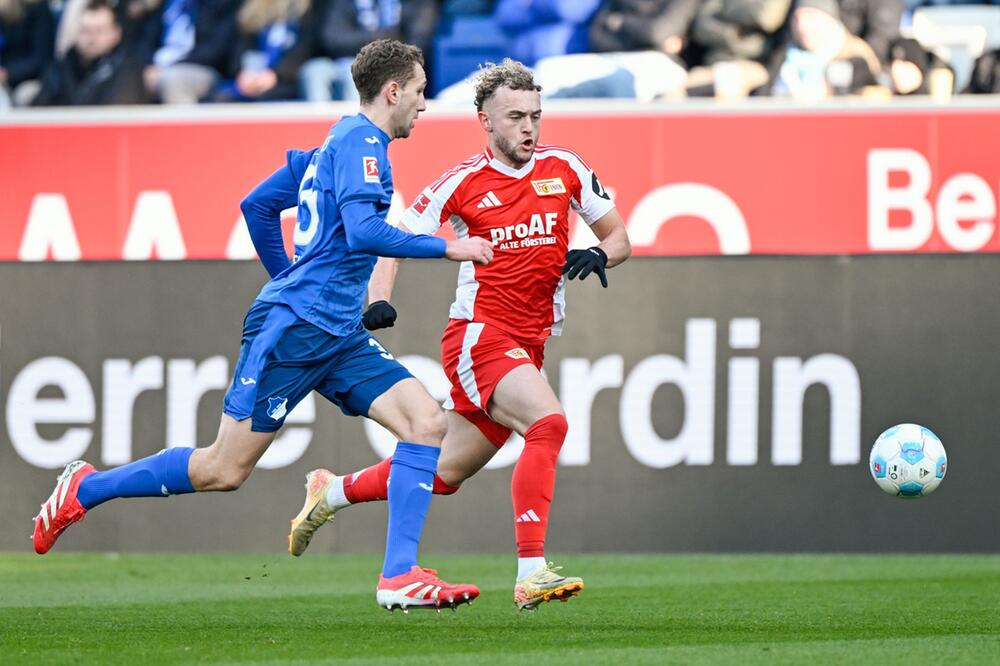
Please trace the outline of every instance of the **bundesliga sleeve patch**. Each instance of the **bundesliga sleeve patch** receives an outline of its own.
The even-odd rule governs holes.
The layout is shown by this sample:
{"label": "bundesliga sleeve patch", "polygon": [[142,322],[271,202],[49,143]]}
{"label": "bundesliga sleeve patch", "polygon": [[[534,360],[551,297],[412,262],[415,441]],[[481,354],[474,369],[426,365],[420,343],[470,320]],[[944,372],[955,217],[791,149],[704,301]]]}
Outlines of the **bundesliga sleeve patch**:
{"label": "bundesliga sleeve patch", "polygon": [[368,183],[380,183],[380,175],[377,157],[367,156],[363,156],[364,181]]}
{"label": "bundesliga sleeve patch", "polygon": [[560,177],[531,181],[532,186],[538,196],[548,196],[562,194],[567,192],[565,185]]}
{"label": "bundesliga sleeve patch", "polygon": [[430,203],[429,197],[425,194],[421,193],[417,199],[413,203],[411,207],[417,214],[423,214],[426,210]]}

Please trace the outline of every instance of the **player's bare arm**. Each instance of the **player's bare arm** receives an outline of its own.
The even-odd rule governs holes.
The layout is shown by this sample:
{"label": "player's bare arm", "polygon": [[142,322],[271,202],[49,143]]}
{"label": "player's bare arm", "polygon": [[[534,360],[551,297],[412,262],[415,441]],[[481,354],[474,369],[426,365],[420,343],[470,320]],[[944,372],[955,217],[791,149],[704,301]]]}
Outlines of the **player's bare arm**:
{"label": "player's bare arm", "polygon": [[396,278],[402,259],[385,257],[380,257],[373,271],[369,284],[368,295],[371,304],[381,301],[390,302]]}
{"label": "player's bare arm", "polygon": [[386,328],[393,327],[397,316],[396,310],[390,303],[391,295],[401,258],[380,257],[374,268],[369,282],[368,295],[368,306],[362,316],[362,323],[365,329],[371,331]]}
{"label": "player's bare arm", "polygon": [[589,227],[600,241],[598,245],[589,248],[572,250],[566,253],[566,261],[561,272],[569,279],[578,278],[583,281],[592,271],[598,276],[603,288],[608,286],[605,269],[613,267],[625,261],[631,255],[631,246],[623,220],[614,207]]}
{"label": "player's bare arm", "polygon": [[622,263],[631,256],[631,246],[624,222],[617,210],[612,209],[593,224],[590,228],[600,241],[598,245],[608,257],[606,268],[611,268]]}
{"label": "player's bare arm", "polygon": [[479,265],[487,265],[493,260],[493,248],[491,242],[479,237],[466,238],[447,241],[445,257],[455,262],[471,261]]}
{"label": "player's bare arm", "polygon": [[[390,303],[391,296],[396,277],[402,258],[380,257],[373,271],[368,288],[369,305],[364,314],[362,320],[364,327],[369,330],[393,327],[398,314]],[[480,237],[471,237],[446,242],[446,258],[455,261],[471,261],[479,265],[487,265],[493,258],[492,244]],[[398,230],[408,233],[414,233],[403,224],[398,224]]]}

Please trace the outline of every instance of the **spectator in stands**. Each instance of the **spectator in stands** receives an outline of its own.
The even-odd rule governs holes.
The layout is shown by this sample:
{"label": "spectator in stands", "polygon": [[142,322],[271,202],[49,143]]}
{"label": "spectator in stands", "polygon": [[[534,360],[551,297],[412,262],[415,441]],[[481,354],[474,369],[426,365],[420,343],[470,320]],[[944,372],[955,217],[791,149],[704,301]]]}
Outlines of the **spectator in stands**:
{"label": "spectator in stands", "polygon": [[191,104],[207,98],[221,79],[221,71],[225,69],[236,35],[236,15],[240,0],[164,0],[161,17],[162,29],[157,48],[144,72],[144,80],[148,92],[168,104]]}
{"label": "spectator in stands", "polygon": [[49,66],[43,79],[41,90],[33,102],[35,106],[74,105],[134,104],[148,101],[143,89],[141,64],[127,54],[123,44],[122,29],[108,0],[88,0],[80,18],[76,44]]}
{"label": "spectator in stands", "polygon": [[[115,14],[117,22],[122,29],[123,43],[125,50],[136,55],[141,62],[149,62],[158,45],[161,28],[161,20],[162,0],[108,0]],[[67,0],[63,5],[56,33],[55,50],[56,58],[61,58],[76,44],[82,15],[90,0]]]}
{"label": "spectator in stands", "polygon": [[482,15],[492,13],[494,6],[494,0],[444,0],[442,7],[442,15]]}
{"label": "spectator in stands", "polygon": [[1000,50],[993,50],[985,53],[976,60],[972,76],[968,85],[963,92],[973,94],[1000,94]]}
{"label": "spectator in stands", "polygon": [[[611,0],[606,2],[591,22],[589,38],[591,52],[601,55],[601,60],[584,67],[576,66],[567,72],[587,73],[593,78],[576,86],[555,91],[551,96],[562,97],[580,96],[579,93],[602,97],[627,97],[647,101],[661,97],[675,97],[682,93],[686,74],[686,65],[683,54],[688,43],[687,35],[702,0]],[[553,77],[542,71],[539,78],[546,82]],[[545,70],[550,63],[540,64],[539,70]],[[613,65],[613,72],[605,71]]]}
{"label": "spectator in stands", "polygon": [[930,89],[928,77],[932,64],[932,56],[916,40],[908,38],[898,38],[890,44],[889,53],[889,65],[888,70],[893,94],[899,95],[928,94]]}
{"label": "spectator in stands", "polygon": [[602,0],[498,0],[494,15],[500,27],[511,39],[510,57],[532,67],[542,58],[584,52],[588,49],[588,22],[600,5]]}
{"label": "spectator in stands", "polygon": [[804,102],[813,102],[829,98],[833,94],[855,93],[876,83],[875,77],[881,70],[880,62],[871,47],[863,40],[848,31],[839,18],[839,6],[836,0],[798,0],[791,17],[784,44],[776,53],[772,65],[771,93]]}
{"label": "spectator in stands", "polygon": [[13,105],[21,106],[29,104],[39,90],[39,81],[52,57],[54,34],[54,22],[47,3],[41,0],[0,0],[0,109]]}
{"label": "spectator in stands", "polygon": [[125,48],[141,62],[148,63],[152,62],[155,52],[159,48],[163,25],[162,17],[163,9],[163,0],[119,0],[116,9],[119,21],[123,28]]}
{"label": "spectator in stands", "polygon": [[427,57],[430,52],[430,46],[437,23],[439,9],[437,0],[328,0],[329,4],[322,12],[318,12],[314,30],[306,37],[312,45],[314,58],[305,63],[300,72],[303,95],[308,101],[355,100],[359,98],[349,69],[361,47],[374,40],[385,38],[397,39],[420,47]]}
{"label": "spectator in stands", "polygon": [[[542,58],[534,66],[535,79],[542,87],[542,96],[548,98],[625,98],[648,102],[661,97],[669,97],[684,86],[686,71],[678,55],[684,48],[686,31],[698,9],[701,0],[609,0],[593,17],[589,31],[592,53],[577,53]],[[472,79],[468,78],[440,92],[436,99],[453,104],[471,103],[474,86]]]}
{"label": "spectator in stands", "polygon": [[695,96],[713,95],[727,97],[741,97],[766,84],[769,78],[766,64],[772,56],[779,32],[787,21],[792,0],[706,0],[701,6],[692,26],[691,37],[695,47],[702,49],[701,65],[690,69],[687,84],[687,94]]}
{"label": "spectator in stands", "polygon": [[590,49],[595,52],[618,52],[654,50],[679,58],[688,41],[687,35],[701,4],[701,0],[608,0],[591,22],[589,37]]}
{"label": "spectator in stands", "polygon": [[309,44],[300,38],[304,27],[314,21],[310,0],[245,0],[237,16],[239,39],[232,57],[235,80],[222,97],[227,99],[246,100],[277,100],[298,98],[298,71],[308,57]]}
{"label": "spectator in stands", "polygon": [[840,19],[849,32],[867,42],[883,66],[888,65],[890,61],[890,49],[892,44],[899,36],[899,30],[905,7],[905,0],[838,0]]}
{"label": "spectator in stands", "polygon": [[550,98],[623,98],[650,101],[659,97],[670,96],[682,88],[687,73],[679,57],[687,30],[701,0],[609,0],[593,18],[589,30],[590,53],[545,57],[535,64],[536,78],[543,87],[543,96]]}
{"label": "spectator in stands", "polygon": [[55,42],[55,56],[58,60],[77,44],[81,19],[83,12],[89,4],[89,0],[66,0],[62,5],[62,9],[59,15],[59,21],[56,29]]}

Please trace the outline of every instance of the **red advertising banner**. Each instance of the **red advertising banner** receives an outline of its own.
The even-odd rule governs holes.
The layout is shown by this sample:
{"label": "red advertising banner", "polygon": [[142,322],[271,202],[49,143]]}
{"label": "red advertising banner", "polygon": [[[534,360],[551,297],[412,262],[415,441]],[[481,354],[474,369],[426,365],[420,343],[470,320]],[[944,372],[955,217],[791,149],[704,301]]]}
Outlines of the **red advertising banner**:
{"label": "red advertising banner", "polygon": [[[888,252],[998,252],[997,201],[1000,178],[1000,108],[883,108],[848,110],[794,110],[550,112],[543,121],[542,142],[569,147],[589,161],[618,204],[638,255],[727,254],[834,254]],[[254,256],[237,204],[257,182],[283,164],[285,149],[318,146],[334,118],[277,113],[248,117],[214,113],[185,118],[160,115],[73,123],[6,120],[0,130],[0,260],[109,260],[250,258]],[[393,142],[390,149],[397,194],[394,215],[413,200],[428,182],[486,145],[475,115],[431,110],[419,120],[410,139]],[[588,231],[575,219],[571,235],[578,246],[592,241]]]}

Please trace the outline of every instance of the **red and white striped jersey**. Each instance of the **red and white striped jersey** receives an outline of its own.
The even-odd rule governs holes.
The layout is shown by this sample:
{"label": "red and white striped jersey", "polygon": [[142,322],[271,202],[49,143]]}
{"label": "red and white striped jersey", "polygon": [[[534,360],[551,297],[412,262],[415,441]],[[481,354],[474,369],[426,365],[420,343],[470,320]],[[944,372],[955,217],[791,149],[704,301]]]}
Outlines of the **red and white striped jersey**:
{"label": "red and white striped jersey", "polygon": [[459,271],[456,298],[450,309],[450,318],[489,323],[522,340],[541,340],[561,332],[564,314],[564,281],[561,272],[568,245],[569,209],[575,210],[587,224],[592,224],[615,207],[594,172],[574,151],[554,146],[538,145],[532,159],[518,170],[499,162],[488,149],[451,169],[423,191],[401,218],[401,223],[415,233],[433,234],[446,222],[450,222],[459,238],[477,236],[492,241],[495,259],[486,267],[463,261]]}

